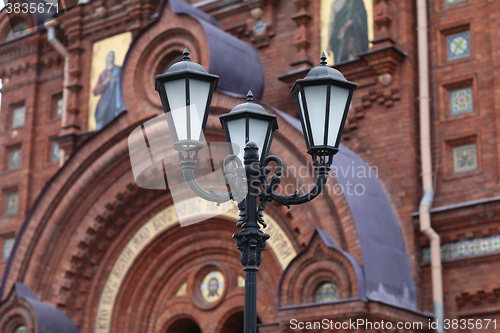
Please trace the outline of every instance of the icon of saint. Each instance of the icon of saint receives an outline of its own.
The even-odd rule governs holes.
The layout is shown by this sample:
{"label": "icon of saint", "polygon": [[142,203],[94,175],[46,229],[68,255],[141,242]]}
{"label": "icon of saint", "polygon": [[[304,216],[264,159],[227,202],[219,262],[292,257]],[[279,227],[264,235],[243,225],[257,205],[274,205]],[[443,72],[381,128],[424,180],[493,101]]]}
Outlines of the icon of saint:
{"label": "icon of saint", "polygon": [[106,61],[106,67],[100,75],[93,92],[94,96],[100,95],[100,98],[97,104],[95,112],[96,130],[100,130],[110,122],[123,111],[126,109],[121,90],[121,83],[120,81],[121,67],[115,65],[115,51],[111,51],[107,54]]}
{"label": "icon of saint", "polygon": [[367,13],[363,0],[335,0],[331,6],[331,12],[329,28],[328,50],[333,52],[335,63],[346,61],[354,59],[360,54],[368,50],[369,43],[368,38],[368,32]]}
{"label": "icon of saint", "polygon": [[219,283],[217,278],[216,277],[212,277],[209,281],[208,286],[208,293],[207,297],[218,297],[219,295],[218,291],[219,289]]}

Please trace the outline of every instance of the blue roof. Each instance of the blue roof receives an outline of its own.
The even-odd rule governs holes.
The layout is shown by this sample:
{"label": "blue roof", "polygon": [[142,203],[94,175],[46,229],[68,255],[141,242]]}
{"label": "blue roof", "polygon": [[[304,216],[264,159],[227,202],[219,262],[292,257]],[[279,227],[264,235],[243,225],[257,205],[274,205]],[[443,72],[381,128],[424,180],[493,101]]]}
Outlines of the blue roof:
{"label": "blue roof", "polygon": [[38,328],[37,333],[53,333],[57,332],[72,333],[79,333],[80,329],[75,325],[72,319],[63,314],[50,304],[40,301],[36,295],[24,284],[16,281],[14,288],[18,296],[28,302],[34,311]]}
{"label": "blue roof", "polygon": [[216,20],[204,12],[188,4],[181,0],[170,0],[169,2],[173,12],[177,14],[186,14],[197,20],[202,26],[206,34],[210,49],[210,61],[208,73],[219,75],[218,90],[234,93],[245,96],[248,91],[252,91],[256,99],[261,99],[264,87],[264,74],[259,55],[255,49],[250,45],[219,28]]}
{"label": "blue roof", "polygon": [[[365,290],[366,296],[369,300],[378,301],[414,311],[417,309],[416,298],[416,290],[404,242],[401,228],[396,218],[389,198],[375,171],[358,155],[345,146],[340,144],[339,152],[335,155],[332,168],[337,181],[346,190],[349,186],[351,191],[344,190],[343,194],[348,204],[356,226],[363,257],[363,268],[365,276]],[[303,132],[299,120],[279,110],[275,110],[298,131]],[[361,178],[359,172],[365,172],[365,176]]]}

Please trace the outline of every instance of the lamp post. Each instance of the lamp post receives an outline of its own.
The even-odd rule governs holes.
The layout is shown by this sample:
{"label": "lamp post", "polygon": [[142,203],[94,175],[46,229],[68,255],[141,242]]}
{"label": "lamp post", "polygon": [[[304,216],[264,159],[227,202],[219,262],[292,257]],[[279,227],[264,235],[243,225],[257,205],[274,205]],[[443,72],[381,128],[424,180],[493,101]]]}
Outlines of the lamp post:
{"label": "lamp post", "polygon": [[[268,114],[262,106],[254,103],[252,93],[248,93],[247,102],[236,106],[230,112],[219,117],[225,131],[231,154],[224,160],[224,169],[230,190],[226,193],[217,193],[213,189],[205,190],[196,181],[194,173],[199,151],[203,146],[201,136],[205,128],[212,96],[217,86],[218,77],[209,73],[200,65],[190,61],[189,52],[185,48],[183,60],[171,66],[166,73],[156,76],[156,89],[159,93],[166,117],[173,137],[174,147],[179,153],[180,162],[185,180],[194,193],[206,200],[221,203],[231,200],[237,201],[241,216],[236,225],[242,229],[233,235],[236,240],[236,245],[241,254],[240,260],[244,267],[245,279],[244,333],[256,333],[257,316],[256,309],[256,284],[258,268],[262,260],[261,254],[270,236],[262,231],[260,227],[267,227],[263,217],[263,212],[267,203],[273,201],[286,206],[301,204],[310,201],[320,194],[326,183],[333,157],[337,152],[353,92],[358,84],[347,81],[340,72],[326,65],[326,56],[322,53],[320,65],[312,69],[304,79],[297,80],[292,89],[298,106],[305,141],[317,175],[316,183],[309,193],[301,194],[297,191],[288,197],[275,192],[280,183],[282,172],[282,162],[280,158],[268,154],[277,125],[276,116]],[[270,163],[277,164],[273,176],[269,181]],[[235,146],[244,148],[244,153],[240,152],[236,155]]]}

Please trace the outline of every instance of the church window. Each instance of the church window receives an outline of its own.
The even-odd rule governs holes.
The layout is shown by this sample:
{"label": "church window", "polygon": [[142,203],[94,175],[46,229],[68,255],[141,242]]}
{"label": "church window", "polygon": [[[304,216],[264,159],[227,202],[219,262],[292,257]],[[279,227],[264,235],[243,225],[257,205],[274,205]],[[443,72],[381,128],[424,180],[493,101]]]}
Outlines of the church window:
{"label": "church window", "polygon": [[25,124],[25,119],[26,111],[24,106],[19,106],[21,107],[14,108],[12,116],[12,128],[14,128],[22,126]]}
{"label": "church window", "polygon": [[316,303],[321,303],[333,301],[338,299],[339,298],[339,294],[337,286],[335,284],[328,282],[327,282],[319,285],[319,286],[316,290],[314,298]]}
{"label": "church window", "polygon": [[2,257],[5,259],[9,258],[11,254],[15,242],[15,238],[5,238],[3,242],[3,253]]}
{"label": "church window", "polygon": [[14,331],[13,333],[27,333],[28,331],[26,327],[24,326],[18,326]]}
{"label": "church window", "polygon": [[21,166],[22,149],[21,148],[17,148],[9,151],[8,170],[15,170],[20,168]]}
{"label": "church window", "polygon": [[21,21],[21,22],[15,24],[9,32],[6,38],[7,41],[19,38],[29,33],[31,29],[30,25],[26,22],[25,21]]}
{"label": "church window", "polygon": [[52,142],[51,147],[51,161],[59,161],[61,154],[61,150],[57,142]]}
{"label": "church window", "polygon": [[8,213],[14,213],[18,211],[19,197],[19,196],[18,192],[11,192],[13,193],[8,193],[6,196],[6,207],[5,211]]}
{"label": "church window", "polygon": [[453,5],[461,3],[467,2],[467,0],[445,0],[445,5]]}

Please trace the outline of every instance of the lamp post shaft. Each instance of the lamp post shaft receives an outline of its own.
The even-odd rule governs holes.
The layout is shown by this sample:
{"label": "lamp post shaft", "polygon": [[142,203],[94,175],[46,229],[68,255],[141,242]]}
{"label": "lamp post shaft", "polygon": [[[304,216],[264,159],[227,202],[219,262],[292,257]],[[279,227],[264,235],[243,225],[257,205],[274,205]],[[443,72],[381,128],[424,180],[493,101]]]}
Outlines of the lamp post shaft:
{"label": "lamp post shaft", "polygon": [[257,277],[258,267],[244,267],[245,275],[245,293],[244,316],[244,333],[257,333],[257,314],[256,310],[257,288]]}
{"label": "lamp post shaft", "polygon": [[257,220],[258,216],[258,211],[257,201],[259,193],[259,177],[261,172],[257,145],[251,143],[245,147],[244,161],[247,178],[247,185],[248,191],[245,200],[239,203],[240,214],[240,218],[237,225],[242,227],[241,231],[232,235],[237,240],[236,244],[241,253],[240,259],[245,273],[245,289],[244,320],[244,333],[257,333],[257,272],[262,260],[262,251],[265,250],[266,242],[270,236],[261,231]]}
{"label": "lamp post shaft", "polygon": [[[253,102],[253,95],[250,90],[247,95],[247,102],[234,107],[229,113],[219,117],[229,143],[241,145],[245,144],[244,161],[246,178],[241,171],[241,162],[232,151],[223,163],[225,167],[232,162],[236,165],[233,174],[226,174],[226,182],[232,190],[226,193],[218,193],[213,189],[205,190],[197,183],[194,171],[198,157],[198,152],[204,145],[199,134],[205,130],[212,95],[217,87],[218,76],[210,74],[200,65],[190,61],[189,51],[185,48],[183,60],[171,66],[167,72],[156,77],[156,89],[159,93],[174,142],[174,148],[178,150],[185,180],[190,188],[202,198],[219,204],[231,200],[239,201],[240,216],[237,226],[242,229],[232,236],[237,240],[236,245],[241,254],[240,258],[245,274],[245,294],[244,333],[256,333],[257,325],[256,305],[257,301],[257,273],[262,260],[262,253],[270,236],[260,229],[260,225],[267,227],[263,217],[263,211],[267,203],[272,201],[287,206],[302,204],[310,201],[320,194],[327,181],[332,159],[338,148],[354,90],[358,84],[347,81],[340,72],[327,66],[326,56],[322,53],[320,65],[312,69],[304,79],[297,80],[292,90],[295,94],[306,145],[318,175],[313,190],[301,195],[298,191],[291,195],[281,195],[275,192],[280,184],[283,164],[278,156],[267,156],[277,125],[276,116],[267,113],[263,107]],[[198,121],[194,121],[191,106],[191,88],[197,85],[206,86],[205,92],[194,92],[199,100],[204,112]],[[185,106],[185,117],[174,115],[170,105]],[[270,181],[268,175],[272,170],[266,166],[270,163],[275,163],[274,174]],[[239,187],[246,182],[247,186],[246,195]],[[261,143],[261,155],[255,142]],[[329,103],[333,97],[336,103]],[[262,202],[257,205],[258,197]]]}

